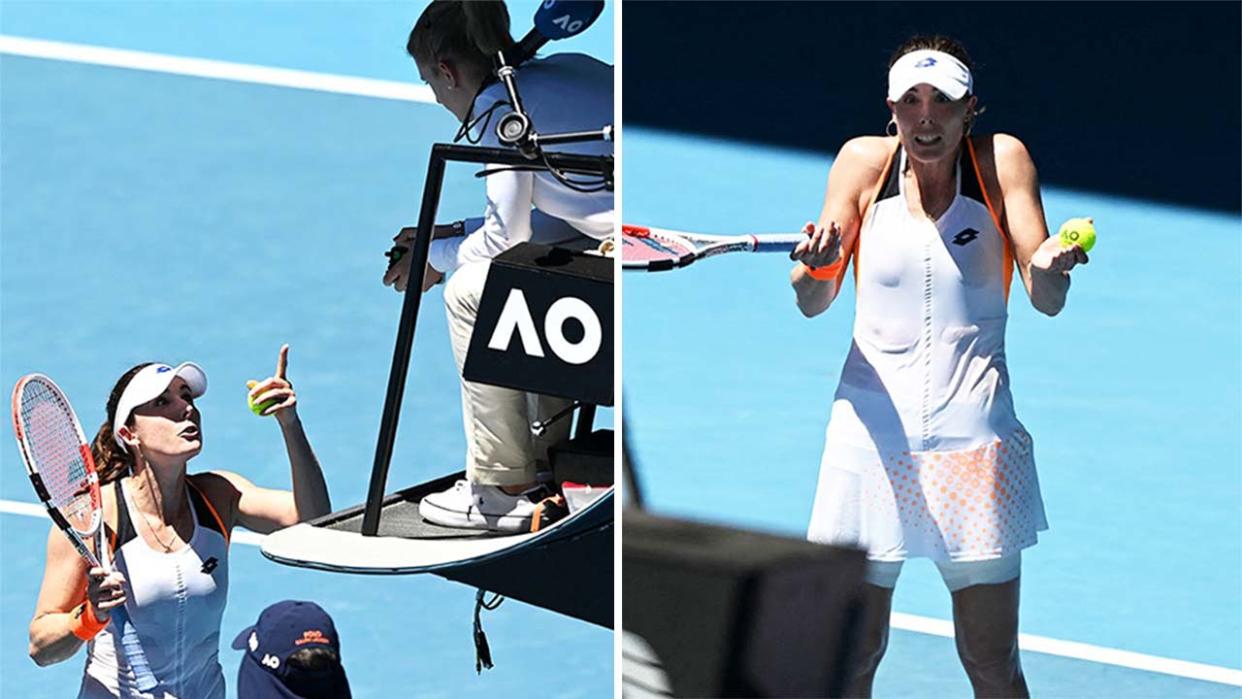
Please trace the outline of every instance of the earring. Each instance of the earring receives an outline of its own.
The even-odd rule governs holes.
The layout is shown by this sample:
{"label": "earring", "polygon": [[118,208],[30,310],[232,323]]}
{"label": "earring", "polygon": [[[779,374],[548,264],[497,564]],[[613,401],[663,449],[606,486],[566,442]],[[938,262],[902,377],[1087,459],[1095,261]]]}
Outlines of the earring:
{"label": "earring", "polygon": [[885,132],[889,137],[897,136],[898,131],[895,119],[890,119],[886,127]]}

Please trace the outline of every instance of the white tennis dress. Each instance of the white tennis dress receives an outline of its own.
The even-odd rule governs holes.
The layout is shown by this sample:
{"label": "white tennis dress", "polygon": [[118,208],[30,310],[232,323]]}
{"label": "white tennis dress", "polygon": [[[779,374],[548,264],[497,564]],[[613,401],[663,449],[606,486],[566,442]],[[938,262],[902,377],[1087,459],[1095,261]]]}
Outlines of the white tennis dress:
{"label": "white tennis dress", "polygon": [[1009,245],[982,189],[972,148],[964,147],[957,171],[957,194],[948,209],[936,222],[910,214],[904,191],[905,152],[899,147],[863,220],[854,256],[857,296],[853,341],[834,399],[808,538],[817,542],[861,545],[875,561],[899,561],[914,557],[956,562],[988,560],[1010,555],[1036,543],[1037,533],[1047,527],[1034,464],[1031,439],[1016,417],[1010,393],[1004,346],[1008,292],[1013,264]]}
{"label": "white tennis dress", "polygon": [[135,508],[127,489],[118,481],[116,486],[118,515],[114,560],[116,568],[127,578],[130,600],[125,603],[152,670],[160,684],[149,694],[137,690],[133,673],[116,648],[119,640],[111,623],[89,643],[86,671],[78,699],[125,697],[164,699],[225,699],[224,675],[218,660],[219,635],[228,589],[228,541],[223,523],[201,492],[191,484],[187,488],[195,523],[194,532],[184,548],[168,553],[152,549],[138,534],[130,517]]}

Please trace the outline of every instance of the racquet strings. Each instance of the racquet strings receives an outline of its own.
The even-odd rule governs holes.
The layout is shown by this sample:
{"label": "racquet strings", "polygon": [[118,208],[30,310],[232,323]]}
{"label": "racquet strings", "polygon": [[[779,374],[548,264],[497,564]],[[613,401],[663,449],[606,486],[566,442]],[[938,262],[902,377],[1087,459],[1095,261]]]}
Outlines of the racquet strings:
{"label": "racquet strings", "polygon": [[622,260],[636,261],[676,260],[694,252],[693,246],[687,241],[652,233],[639,229],[643,233],[636,233],[627,227],[623,227],[622,244]]}
{"label": "racquet strings", "polygon": [[73,528],[84,535],[93,533],[96,521],[98,489],[92,487],[92,473],[87,464],[84,449],[74,424],[71,409],[61,394],[38,379],[26,382],[23,387],[19,405],[21,423],[30,458],[36,467],[51,505],[60,511]]}

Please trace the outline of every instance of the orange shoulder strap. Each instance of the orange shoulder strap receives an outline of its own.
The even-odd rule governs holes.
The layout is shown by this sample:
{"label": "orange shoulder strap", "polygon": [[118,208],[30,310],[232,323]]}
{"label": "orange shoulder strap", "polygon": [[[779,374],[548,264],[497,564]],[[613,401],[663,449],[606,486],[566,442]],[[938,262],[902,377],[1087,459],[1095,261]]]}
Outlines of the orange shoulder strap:
{"label": "orange shoulder strap", "polygon": [[862,231],[869,211],[875,204],[880,194],[883,190],[891,174],[900,144],[898,144],[889,155],[880,177],[874,188],[868,203],[861,213],[859,232],[856,236],[854,244],[847,254],[847,259],[852,256],[854,270],[855,282],[857,286],[859,268]]}
{"label": "orange shoulder strap", "polygon": [[980,168],[972,138],[965,138],[975,176],[989,213],[1003,242],[1003,285],[1006,303],[1008,301],[1015,263],[1015,258],[1013,251],[1012,240],[1002,225],[996,209],[992,202]]}
{"label": "orange shoulder strap", "polygon": [[187,483],[190,487],[198,496],[198,498],[206,508],[209,513],[219,526],[219,530],[224,538],[227,545],[230,541],[230,533],[228,528],[224,523],[218,512],[203,491],[187,479]]}

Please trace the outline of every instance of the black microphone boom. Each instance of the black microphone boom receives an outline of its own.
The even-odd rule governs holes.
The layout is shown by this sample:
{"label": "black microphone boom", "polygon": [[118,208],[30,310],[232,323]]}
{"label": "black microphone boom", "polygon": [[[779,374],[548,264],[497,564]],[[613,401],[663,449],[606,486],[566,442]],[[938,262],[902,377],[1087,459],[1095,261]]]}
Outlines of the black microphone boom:
{"label": "black microphone boom", "polygon": [[548,42],[548,38],[541,35],[537,28],[532,28],[522,39],[505,53],[508,65],[517,66],[532,58],[539,49]]}

